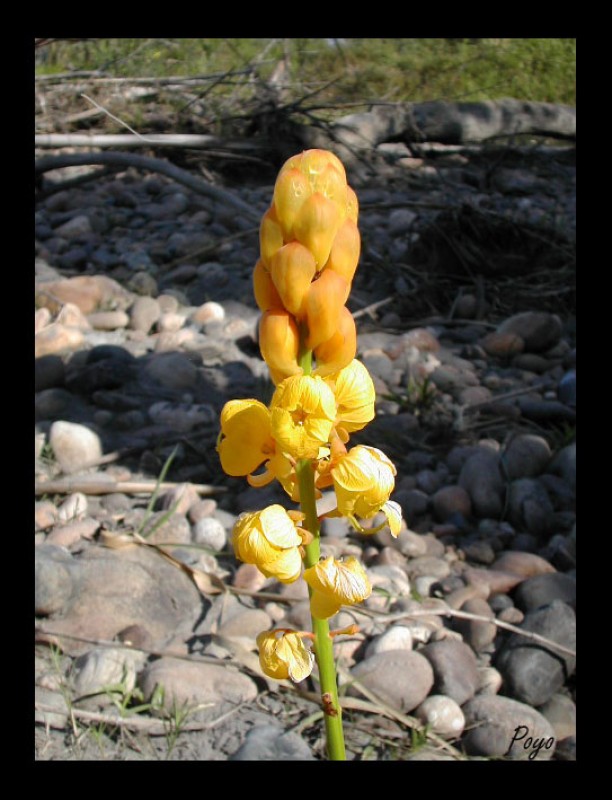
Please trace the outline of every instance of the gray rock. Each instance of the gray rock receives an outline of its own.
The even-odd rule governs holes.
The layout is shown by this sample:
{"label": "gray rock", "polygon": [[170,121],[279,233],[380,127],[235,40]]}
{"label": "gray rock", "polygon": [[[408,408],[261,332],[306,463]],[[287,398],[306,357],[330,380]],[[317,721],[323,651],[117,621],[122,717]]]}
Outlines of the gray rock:
{"label": "gray rock", "polygon": [[412,634],[409,628],[400,624],[396,624],[390,626],[385,632],[375,637],[368,645],[365,652],[365,657],[368,658],[374,655],[391,650],[412,650],[413,644],[413,639]]}
{"label": "gray rock", "polygon": [[388,221],[388,231],[390,235],[395,236],[399,234],[403,234],[409,232],[411,227],[417,218],[417,214],[409,209],[399,208],[394,210],[389,214]]}
{"label": "gray rock", "polygon": [[432,507],[435,518],[440,522],[444,522],[453,516],[458,514],[465,518],[470,518],[472,510],[472,505],[469,493],[461,486],[453,485],[443,487],[436,491],[432,498]]}
{"label": "gray rock", "polygon": [[558,742],[558,744],[555,752],[556,760],[563,761],[576,761],[576,736],[570,736]]}
{"label": "gray rock", "polygon": [[86,468],[99,460],[102,455],[102,446],[99,436],[89,428],[82,425],[61,420],[53,423],[49,433],[49,441],[59,465],[64,473],[74,473]]}
{"label": "gray rock", "polygon": [[111,311],[97,311],[89,314],[87,317],[88,322],[94,330],[103,331],[112,331],[127,327],[129,321],[129,317],[125,311],[119,310]]}
{"label": "gray rock", "polygon": [[[74,589],[61,608],[62,614],[53,618],[53,629],[60,638],[64,652],[73,655],[79,655],[88,650],[90,646],[73,639],[61,639],[62,633],[92,639],[111,640],[127,626],[139,624],[151,634],[152,649],[164,647],[175,636],[190,635],[196,621],[203,614],[203,605],[208,603],[185,573],[154,551],[144,547],[128,547],[117,549],[100,549],[91,547],[83,551],[67,564]],[[41,546],[36,549],[35,554],[42,550]],[[67,581],[62,576],[62,586]]]}
{"label": "gray rock", "polygon": [[467,731],[462,740],[465,751],[470,755],[489,757],[507,758],[511,760],[549,760],[555,751],[555,733],[553,728],[545,717],[529,705],[502,696],[480,695],[467,702],[463,707]]}
{"label": "gray rock", "polygon": [[[424,701],[433,686],[434,676],[432,668],[426,658],[416,652],[404,650],[392,650],[373,655],[359,663],[351,669],[351,675],[368,689],[393,707],[404,712],[410,712]],[[349,694],[359,693],[349,686]]]}
{"label": "gray rock", "polygon": [[223,526],[219,521],[213,517],[203,517],[192,526],[192,533],[194,542],[215,551],[222,551],[227,542],[227,535]]}
{"label": "gray rock", "polygon": [[470,497],[474,513],[480,517],[500,518],[503,508],[505,485],[500,469],[500,455],[487,448],[479,448],[479,450],[469,457],[463,465],[459,474],[458,482],[459,486],[466,490]]}
{"label": "gray rock", "polygon": [[502,322],[496,330],[500,333],[513,333],[521,337],[525,343],[525,350],[536,353],[545,351],[558,343],[562,333],[562,323],[558,316],[548,312],[528,311],[516,314]]}
{"label": "gray rock", "polygon": [[68,603],[74,590],[73,571],[74,558],[62,547],[51,545],[43,544],[35,548],[35,614],[41,616],[47,616],[61,611]]}
{"label": "gray rock", "polygon": [[563,478],[574,492],[576,491],[576,441],[563,448],[556,454],[551,463],[548,471]]}
{"label": "gray rock", "polygon": [[550,605],[555,599],[566,603],[575,609],[576,605],[576,579],[568,575],[557,572],[534,576],[522,582],[515,591],[514,596],[516,605],[525,612],[530,612],[542,606]]}
{"label": "gray rock", "polygon": [[576,706],[569,696],[559,693],[554,695],[537,710],[546,718],[554,728],[556,739],[560,741],[570,736],[575,737],[576,733]]}
{"label": "gray rock", "polygon": [[257,687],[252,679],[231,667],[204,662],[200,663],[174,658],[162,657],[148,666],[141,675],[139,682],[146,699],[150,700],[158,686],[163,687],[163,705],[168,709],[201,705],[219,704],[225,701],[236,705],[253,701],[258,693]]}
{"label": "gray rock", "polygon": [[508,496],[508,518],[513,525],[518,528],[524,528],[536,536],[541,536],[549,531],[553,522],[554,507],[544,486],[539,480],[531,478],[522,478],[511,482],[509,487]]}
{"label": "gray rock", "polygon": [[56,729],[61,730],[67,726],[70,712],[66,699],[63,693],[54,691],[44,687],[36,685],[35,690],[35,721],[40,724]]}
{"label": "gray rock", "polygon": [[479,685],[479,678],[476,657],[468,645],[456,639],[450,638],[429,643],[420,651],[432,666],[435,678],[434,689],[437,694],[443,694],[452,698],[461,706],[468,700],[474,696]]}
{"label": "gray rock", "polygon": [[74,662],[72,676],[72,684],[76,693],[81,696],[102,692],[106,688],[120,685],[124,688],[126,693],[131,691],[136,683],[137,670],[143,666],[147,656],[143,653],[125,648],[112,648],[95,648],[79,656]]}
{"label": "gray rock", "polygon": [[[538,643],[517,634],[511,634],[501,650],[495,665],[503,675],[505,691],[512,697],[522,702],[535,706],[541,706],[560,689],[575,669],[576,657]],[[565,647],[575,650],[576,642],[576,616],[570,606],[556,599],[549,605],[530,612],[526,615],[522,627],[526,631],[534,632]]]}
{"label": "gray rock", "polygon": [[406,571],[410,578],[415,578],[421,576],[430,576],[438,580],[441,580],[450,574],[450,565],[445,559],[429,556],[422,556],[410,560],[406,568]]}
{"label": "gray rock", "polygon": [[146,366],[146,374],[165,387],[181,391],[193,388],[197,382],[198,371],[192,360],[180,353],[168,352],[157,354],[150,359]]}
{"label": "gray rock", "polygon": [[261,761],[302,761],[315,760],[313,753],[305,741],[295,733],[286,732],[277,725],[260,725],[253,727],[248,733],[244,742],[236,752],[230,756],[228,760]]}
{"label": "gray rock", "polygon": [[75,239],[87,237],[92,233],[92,229],[89,217],[85,215],[79,215],[74,217],[58,227],[55,231],[56,235],[66,239]]}
{"label": "gray rock", "polygon": [[420,516],[426,513],[430,502],[428,495],[417,489],[404,490],[400,489],[393,494],[393,500],[399,503],[402,509],[403,516],[407,523],[411,524]]}
{"label": "gray rock", "polygon": [[465,717],[460,707],[452,698],[442,695],[430,695],[414,710],[414,715],[424,723],[428,725],[430,730],[444,737],[457,738],[462,734],[465,724]]}
{"label": "gray rock", "polygon": [[534,477],[544,472],[551,458],[552,454],[548,443],[543,437],[531,434],[518,434],[512,438],[502,455],[501,464],[506,476],[511,481],[516,479]]}
{"label": "gray rock", "polygon": [[35,360],[35,369],[34,373],[35,381],[35,392],[40,392],[44,390],[60,386],[64,383],[65,370],[63,360],[57,355],[46,355]]}
{"label": "gray rock", "polygon": [[557,387],[557,394],[559,401],[573,408],[576,408],[576,370],[570,370],[563,376]]}
{"label": "gray rock", "polygon": [[[465,641],[474,651],[478,653],[486,649],[494,640],[497,633],[497,628],[494,624],[479,620],[461,619],[455,619],[455,628],[461,633]],[[494,614],[488,603],[482,598],[475,597],[468,600],[462,605],[461,610],[476,615],[489,618],[494,618]]]}
{"label": "gray rock", "polygon": [[158,302],[154,298],[147,296],[140,296],[135,301],[130,310],[129,315],[130,316],[129,327],[135,330],[141,331],[148,334],[161,315],[161,310]]}

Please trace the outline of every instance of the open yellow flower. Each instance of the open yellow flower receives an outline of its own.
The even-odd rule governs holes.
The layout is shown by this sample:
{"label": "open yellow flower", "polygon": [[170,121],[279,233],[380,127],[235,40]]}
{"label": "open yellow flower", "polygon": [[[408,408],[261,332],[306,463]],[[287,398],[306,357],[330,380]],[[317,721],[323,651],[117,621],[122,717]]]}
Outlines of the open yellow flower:
{"label": "open yellow flower", "polygon": [[365,571],[360,562],[353,556],[348,557],[345,562],[337,560],[330,556],[304,571],[304,579],[312,589],[311,602],[311,611],[313,616],[319,619],[326,619],[337,613],[342,605],[353,605],[362,601],[371,595],[372,587]]}
{"label": "open yellow flower", "polygon": [[267,577],[272,577],[284,583],[293,582],[299,577],[302,565],[302,557],[298,548],[302,543],[302,536],[294,520],[282,506],[275,504],[260,511],[242,513],[234,525],[232,536],[232,543],[237,558],[246,563],[253,564]]}
{"label": "open yellow flower", "polygon": [[287,378],[278,385],[271,401],[271,431],[279,449],[296,459],[311,458],[318,458],[321,447],[327,445],[336,415],[336,402],[332,390],[319,376],[296,375]]}
{"label": "open yellow flower", "polygon": [[348,433],[360,430],[375,417],[375,405],[376,393],[372,379],[366,367],[359,361],[355,359],[337,373],[327,376],[324,380],[333,390],[337,405],[337,414],[335,424],[341,438],[344,442],[348,441]]}
{"label": "open yellow flower", "polygon": [[[331,471],[337,502],[337,508],[339,515],[348,517],[357,526],[355,516],[368,520],[381,510],[387,518],[392,535],[398,536],[401,526],[401,511],[399,505],[388,499],[395,486],[396,468],[387,456],[377,448],[360,445],[352,448],[331,467]],[[377,528],[369,532],[374,532],[381,529]]]}
{"label": "open yellow flower", "polygon": [[259,659],[262,670],[268,677],[278,680],[289,678],[296,682],[300,682],[311,674],[314,662],[314,655],[311,650],[306,647],[300,634],[296,632],[272,630],[260,633],[256,639],[259,652]]}

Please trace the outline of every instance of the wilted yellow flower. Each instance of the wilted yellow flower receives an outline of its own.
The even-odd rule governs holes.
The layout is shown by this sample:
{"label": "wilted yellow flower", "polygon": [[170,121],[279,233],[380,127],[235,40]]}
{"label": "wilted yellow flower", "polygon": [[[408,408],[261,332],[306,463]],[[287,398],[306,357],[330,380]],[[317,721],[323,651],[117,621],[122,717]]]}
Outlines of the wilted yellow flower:
{"label": "wilted yellow flower", "polygon": [[314,655],[311,650],[306,647],[300,634],[296,632],[272,630],[260,633],[256,639],[259,652],[259,659],[262,670],[268,677],[278,680],[289,678],[296,682],[300,682],[311,674],[314,662]]}
{"label": "wilted yellow flower", "polygon": [[376,448],[362,445],[358,445],[343,456],[330,468],[334,486],[339,514],[351,518],[360,517],[368,520],[381,510],[386,515],[392,535],[398,536],[401,525],[401,512],[398,504],[388,499],[394,488],[396,471],[395,466],[383,452]]}
{"label": "wilted yellow flower", "polygon": [[[336,429],[340,428],[347,434],[361,429],[375,417],[375,388],[371,377],[366,367],[359,361],[355,359],[338,372],[323,379],[333,390],[337,405]],[[347,442],[348,436],[343,438]]]}
{"label": "wilted yellow flower", "polygon": [[296,375],[285,379],[277,387],[271,402],[271,431],[279,449],[296,459],[311,458],[318,458],[320,448],[328,443],[336,415],[336,403],[332,390],[319,376]]}
{"label": "wilted yellow flower", "polygon": [[271,431],[270,412],[264,404],[254,399],[243,400],[232,400],[226,403],[221,413],[221,429],[220,440],[217,447],[223,470],[230,476],[247,476],[275,453],[275,443]]}
{"label": "wilted yellow flower", "polygon": [[284,583],[294,582],[301,574],[302,558],[298,548],[302,543],[302,538],[295,522],[282,506],[276,504],[256,512],[246,512],[240,515],[233,528],[232,541],[236,557],[246,563],[253,564],[267,577],[273,577]]}
{"label": "wilted yellow flower", "polygon": [[311,602],[311,611],[313,616],[319,619],[326,619],[337,613],[342,605],[353,605],[360,602],[370,596],[372,587],[365,571],[360,562],[352,555],[343,562],[330,556],[304,571],[304,579],[312,589]]}

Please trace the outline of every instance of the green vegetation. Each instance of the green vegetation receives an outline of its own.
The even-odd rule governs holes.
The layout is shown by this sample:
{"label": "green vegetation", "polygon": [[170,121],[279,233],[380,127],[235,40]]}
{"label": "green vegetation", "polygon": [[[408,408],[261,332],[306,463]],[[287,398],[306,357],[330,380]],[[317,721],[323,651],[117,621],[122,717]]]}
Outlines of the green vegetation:
{"label": "green vegetation", "polygon": [[37,75],[91,69],[111,77],[217,76],[205,89],[210,96],[229,97],[250,96],[260,80],[267,80],[283,58],[286,62],[287,100],[293,101],[313,92],[308,105],[331,106],[385,102],[438,100],[461,101],[496,99],[504,97],[576,105],[576,40],[551,38],[489,39],[400,38],[396,39],[126,39],[55,40],[37,48]]}

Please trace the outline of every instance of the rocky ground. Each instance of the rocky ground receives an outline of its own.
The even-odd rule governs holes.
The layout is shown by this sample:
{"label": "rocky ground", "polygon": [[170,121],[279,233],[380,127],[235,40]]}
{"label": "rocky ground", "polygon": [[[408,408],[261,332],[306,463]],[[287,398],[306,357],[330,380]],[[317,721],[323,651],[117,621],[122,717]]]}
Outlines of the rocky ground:
{"label": "rocky ground", "polygon": [[[416,153],[399,144],[380,145],[371,173],[348,174],[361,203],[362,258],[349,304],[359,327],[358,355],[375,377],[378,418],[352,440],[379,446],[399,469],[394,498],[403,506],[406,528],[395,542],[384,532],[369,538],[352,533],[342,520],[324,521],[322,553],[362,557],[376,591],[361,607],[339,613],[336,628],[356,620],[360,633],[338,639],[337,653],[343,689],[348,757],[355,760],[498,758],[575,760],[576,460],[576,338],[574,308],[575,164],[573,147],[429,148]],[[252,297],[251,273],[258,251],[257,225],[226,202],[198,194],[164,177],[127,169],[66,188],[44,181],[36,201],[35,757],[39,760],[308,760],[325,758],[321,715],[313,679],[296,688],[262,678],[254,649],[255,634],[272,626],[309,628],[308,607],[302,585],[281,586],[235,560],[227,540],[237,514],[287,497],[274,486],[259,490],[222,474],[215,451],[220,408],[231,397],[270,398],[273,389],[256,343],[257,310]],[[271,201],[274,170],[241,186],[231,179],[225,188],[261,216]]]}

